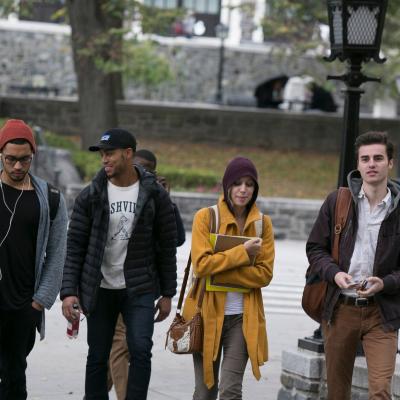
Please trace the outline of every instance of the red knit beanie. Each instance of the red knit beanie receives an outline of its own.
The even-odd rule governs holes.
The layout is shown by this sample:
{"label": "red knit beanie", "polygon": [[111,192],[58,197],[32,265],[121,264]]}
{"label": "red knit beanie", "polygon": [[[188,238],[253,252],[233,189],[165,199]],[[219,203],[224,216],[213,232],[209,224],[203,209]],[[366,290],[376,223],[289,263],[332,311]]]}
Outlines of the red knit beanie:
{"label": "red knit beanie", "polygon": [[15,139],[23,139],[27,140],[30,144],[34,153],[36,152],[36,145],[32,129],[27,125],[24,121],[16,119],[9,119],[5,124],[0,131],[0,151],[2,151],[5,145],[9,142]]}

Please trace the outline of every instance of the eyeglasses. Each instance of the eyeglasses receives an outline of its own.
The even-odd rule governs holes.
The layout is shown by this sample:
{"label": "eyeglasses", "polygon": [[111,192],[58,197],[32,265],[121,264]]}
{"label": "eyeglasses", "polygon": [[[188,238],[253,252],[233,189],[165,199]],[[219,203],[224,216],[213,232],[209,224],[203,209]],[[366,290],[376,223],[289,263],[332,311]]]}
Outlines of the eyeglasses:
{"label": "eyeglasses", "polygon": [[33,155],[29,155],[21,157],[17,157],[9,155],[3,155],[5,163],[11,166],[16,166],[14,165],[18,162],[23,166],[28,166],[31,162],[33,158]]}

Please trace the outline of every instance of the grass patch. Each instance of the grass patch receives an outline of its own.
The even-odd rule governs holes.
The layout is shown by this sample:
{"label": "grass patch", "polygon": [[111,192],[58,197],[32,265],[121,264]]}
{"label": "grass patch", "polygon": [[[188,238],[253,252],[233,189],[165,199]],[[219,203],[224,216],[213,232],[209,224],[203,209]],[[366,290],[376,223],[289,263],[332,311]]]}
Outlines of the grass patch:
{"label": "grass patch", "polygon": [[[339,154],[328,154],[294,151],[278,151],[246,146],[234,146],[217,144],[195,143],[185,143],[162,140],[151,140],[138,136],[138,149],[145,148],[152,150],[158,158],[158,173],[167,178],[173,190],[189,190],[213,192],[220,191],[220,184],[226,165],[233,157],[240,155],[250,158],[256,165],[259,175],[260,196],[276,197],[313,198],[319,199],[323,198],[336,187],[338,170]],[[97,153],[80,150],[76,139],[46,132],[45,137],[47,143],[51,146],[61,147],[70,150],[73,160],[85,181],[90,181],[101,166],[100,158]],[[5,119],[0,119],[0,126],[4,124]]]}
{"label": "grass patch", "polygon": [[158,175],[165,177],[174,190],[186,190],[207,191],[218,191],[220,187],[219,183],[220,177],[212,171],[205,169],[193,168],[184,168],[173,165],[159,164],[158,163],[157,170]]}
{"label": "grass patch", "polygon": [[[196,168],[212,172],[221,181],[227,163],[234,157],[240,155],[250,158],[256,165],[259,175],[260,194],[263,196],[280,197],[311,198],[321,199],[336,187],[339,161],[339,155],[302,152],[298,151],[291,151],[285,152],[245,146],[236,146],[199,143],[180,143],[169,141],[151,140],[144,138],[138,137],[138,148],[146,148],[152,150],[157,156],[160,166],[165,165],[174,166],[184,169]],[[158,168],[161,175],[162,170]],[[172,189],[177,189],[172,185]]]}

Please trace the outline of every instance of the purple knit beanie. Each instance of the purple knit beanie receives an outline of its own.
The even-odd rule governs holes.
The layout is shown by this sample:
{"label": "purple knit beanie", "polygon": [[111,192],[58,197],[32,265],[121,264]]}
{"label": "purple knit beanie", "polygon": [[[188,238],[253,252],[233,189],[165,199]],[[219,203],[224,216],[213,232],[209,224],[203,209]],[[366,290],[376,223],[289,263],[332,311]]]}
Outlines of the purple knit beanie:
{"label": "purple knit beanie", "polygon": [[255,188],[252,199],[248,205],[248,209],[253,205],[257,197],[259,188],[258,185],[258,176],[257,171],[252,161],[244,157],[236,157],[230,161],[226,168],[223,178],[222,182],[224,194],[224,198],[230,209],[231,209],[229,198],[229,190],[232,185],[239,179],[245,176],[250,176],[255,183]]}

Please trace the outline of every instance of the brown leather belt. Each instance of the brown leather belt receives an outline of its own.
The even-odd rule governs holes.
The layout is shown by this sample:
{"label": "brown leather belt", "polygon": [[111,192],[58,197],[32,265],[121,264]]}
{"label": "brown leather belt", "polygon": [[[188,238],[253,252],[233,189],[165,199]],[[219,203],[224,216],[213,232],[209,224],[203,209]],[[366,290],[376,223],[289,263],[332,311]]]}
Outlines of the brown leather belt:
{"label": "brown leather belt", "polygon": [[366,307],[375,304],[375,300],[374,296],[373,296],[366,298],[358,297],[348,296],[341,294],[339,298],[340,303],[347,305],[350,305],[360,307]]}

